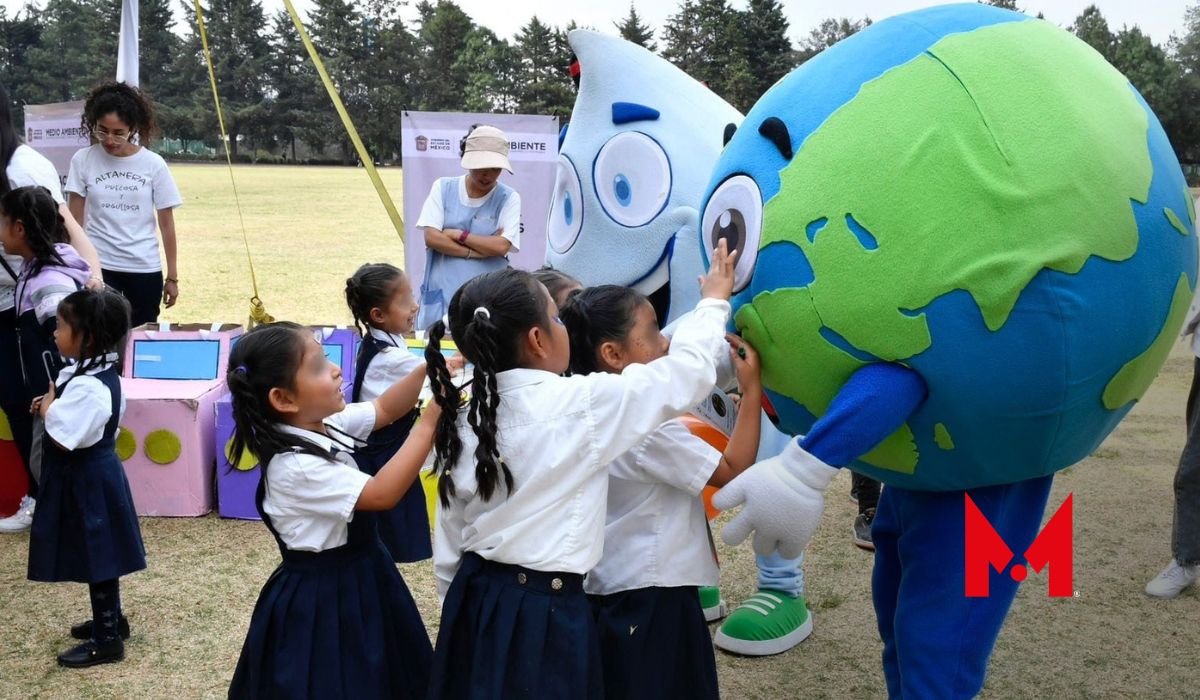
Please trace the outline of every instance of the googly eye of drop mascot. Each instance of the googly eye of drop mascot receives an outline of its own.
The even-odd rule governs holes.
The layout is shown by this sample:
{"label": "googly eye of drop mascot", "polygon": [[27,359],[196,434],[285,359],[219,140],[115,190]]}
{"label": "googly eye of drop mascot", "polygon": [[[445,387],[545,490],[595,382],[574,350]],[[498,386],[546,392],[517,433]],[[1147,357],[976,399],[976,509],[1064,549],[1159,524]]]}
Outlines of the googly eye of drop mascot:
{"label": "googly eye of drop mascot", "polygon": [[743,506],[721,535],[736,544],[753,532],[756,549],[797,553],[808,543],[823,508],[822,492],[840,466],[867,474],[886,483],[874,524],[876,552],[873,586],[888,694],[894,698],[971,697],[980,691],[993,647],[1018,585],[1010,569],[987,568],[987,597],[967,596],[965,551],[966,494],[998,532],[1020,566],[1043,517],[1053,474],[1092,453],[1144,393],[1164,361],[1189,305],[1196,274],[1195,216],[1181,170],[1159,122],[1130,83],[1087,45],[1050,23],[988,6],[969,4],[930,8],[881,21],[823,52],[785,77],[755,104],[721,155],[705,196],[700,228],[706,243],[721,237],[741,251],[735,284],[734,325],[761,352],[765,393],[782,428],[796,436],[779,457],[753,466],[715,495],[718,508]]}
{"label": "googly eye of drop mascot", "polygon": [[[696,278],[706,270],[697,231],[700,199],[724,142],[723,135],[743,120],[740,113],[698,81],[648,50],[621,39],[586,30],[574,30],[567,37],[576,57],[571,74],[579,78],[579,91],[569,124],[560,136],[558,171],[548,224],[547,265],[576,277],[587,286],[614,284],[631,286],[651,299],[661,324],[673,323],[700,301]],[[813,624],[803,596],[802,556],[758,555],[758,591],[728,616],[715,636],[715,645],[728,651],[753,656],[781,653],[809,636]],[[788,438],[764,421],[758,459],[778,455]],[[709,621],[725,616],[725,606],[717,588],[701,588],[701,597]]]}

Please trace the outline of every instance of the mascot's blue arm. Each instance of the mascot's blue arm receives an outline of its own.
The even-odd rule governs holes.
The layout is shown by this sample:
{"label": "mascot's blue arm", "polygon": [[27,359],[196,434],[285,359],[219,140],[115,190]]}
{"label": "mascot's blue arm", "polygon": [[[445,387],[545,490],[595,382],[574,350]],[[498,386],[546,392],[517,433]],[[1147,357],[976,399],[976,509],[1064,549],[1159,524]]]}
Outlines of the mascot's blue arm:
{"label": "mascot's blue arm", "polygon": [[918,408],[927,394],[926,382],[913,370],[899,364],[880,362],[865,366],[855,372],[839,391],[824,414],[800,442],[802,448],[828,465],[840,467],[849,464],[868,452],[899,428]]}

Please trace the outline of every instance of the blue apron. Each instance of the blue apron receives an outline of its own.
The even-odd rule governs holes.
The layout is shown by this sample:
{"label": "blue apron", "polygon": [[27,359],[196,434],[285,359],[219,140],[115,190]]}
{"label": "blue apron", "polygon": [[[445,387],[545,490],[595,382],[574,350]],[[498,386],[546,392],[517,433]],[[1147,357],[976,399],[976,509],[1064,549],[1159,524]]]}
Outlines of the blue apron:
{"label": "blue apron", "polygon": [[[509,265],[506,257],[481,258],[450,257],[433,250],[427,250],[426,262],[420,294],[420,307],[416,327],[423,331],[447,314],[449,303],[455,292],[470,279],[485,273],[503,269]],[[460,182],[464,176],[442,178],[438,181],[441,191],[444,217],[442,228],[466,230],[475,235],[496,235],[500,213],[513,190],[502,183],[497,183],[490,197],[481,206],[472,207],[462,204],[459,195]]]}

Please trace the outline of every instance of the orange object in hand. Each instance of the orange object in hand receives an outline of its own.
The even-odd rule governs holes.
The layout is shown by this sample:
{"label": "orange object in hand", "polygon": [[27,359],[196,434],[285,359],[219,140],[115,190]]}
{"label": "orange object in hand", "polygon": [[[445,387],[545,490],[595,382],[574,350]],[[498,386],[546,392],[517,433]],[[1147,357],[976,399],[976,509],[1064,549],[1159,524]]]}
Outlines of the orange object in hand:
{"label": "orange object in hand", "polygon": [[[702,439],[719,452],[724,453],[730,438],[720,430],[709,423],[690,414],[677,419],[687,427],[692,434]],[[707,518],[712,520],[721,512],[712,505],[712,496],[719,490],[713,486],[704,486],[701,497],[704,504]]]}

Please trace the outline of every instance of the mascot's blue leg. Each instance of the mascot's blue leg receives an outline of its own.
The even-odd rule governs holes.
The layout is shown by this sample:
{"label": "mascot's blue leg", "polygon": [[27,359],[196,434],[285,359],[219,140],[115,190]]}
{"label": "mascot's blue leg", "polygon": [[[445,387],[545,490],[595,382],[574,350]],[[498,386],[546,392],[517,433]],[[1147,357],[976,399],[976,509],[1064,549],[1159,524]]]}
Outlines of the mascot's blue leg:
{"label": "mascot's blue leg", "polygon": [[[1019,586],[1008,573],[990,569],[989,598],[968,598],[965,594],[965,505],[963,492],[923,492],[885,486],[873,526],[876,560],[873,575],[873,595],[880,633],[884,643],[883,662],[889,697],[911,699],[972,698],[982,689],[989,656]],[[967,492],[1014,553],[1012,564],[1024,563],[1023,553],[1036,538],[1052,483],[1053,475],[1014,484],[973,489]]]}

